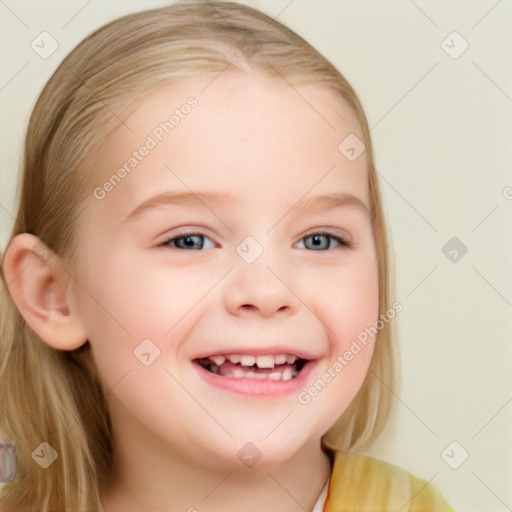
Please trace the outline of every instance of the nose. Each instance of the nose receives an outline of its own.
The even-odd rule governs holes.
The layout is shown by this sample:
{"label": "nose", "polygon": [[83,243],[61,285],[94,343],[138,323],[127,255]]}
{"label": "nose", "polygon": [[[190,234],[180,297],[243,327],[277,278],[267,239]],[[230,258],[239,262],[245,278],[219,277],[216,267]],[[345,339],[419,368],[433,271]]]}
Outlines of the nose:
{"label": "nose", "polygon": [[292,289],[290,273],[275,265],[269,266],[263,258],[259,258],[257,262],[249,264],[242,261],[238,262],[233,270],[227,277],[228,281],[224,289],[224,302],[226,310],[232,315],[238,316],[251,315],[258,315],[262,317],[269,318],[276,314],[289,316],[295,314],[299,307],[301,302]]}

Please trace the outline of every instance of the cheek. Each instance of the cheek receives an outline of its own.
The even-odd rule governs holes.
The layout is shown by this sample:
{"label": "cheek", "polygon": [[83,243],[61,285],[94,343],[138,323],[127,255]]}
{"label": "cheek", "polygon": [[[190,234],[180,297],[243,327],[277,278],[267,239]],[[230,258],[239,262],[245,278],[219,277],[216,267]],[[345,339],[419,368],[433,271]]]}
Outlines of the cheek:
{"label": "cheek", "polygon": [[129,258],[125,252],[102,254],[101,260],[92,254],[81,280],[87,283],[87,289],[80,289],[78,306],[84,318],[96,363],[100,372],[108,381],[117,379],[135,363],[136,367],[140,364],[135,355],[143,340],[147,347],[152,347],[146,340],[150,340],[157,347],[152,349],[156,353],[160,350],[161,361],[168,358],[180,345],[180,340],[186,338],[186,332],[194,318],[195,306],[208,292],[212,285],[212,276],[199,272],[182,272],[165,268],[162,272],[162,263],[150,265],[132,253]]}
{"label": "cheek", "polygon": [[344,279],[339,294],[338,307],[331,306],[330,313],[335,326],[334,330],[340,334],[336,337],[338,340],[337,346],[341,341],[342,348],[346,348],[347,341],[355,339],[367,328],[374,324],[378,317],[379,299],[379,294],[378,277],[376,268],[368,267],[364,267],[354,270],[351,274]]}
{"label": "cheek", "polygon": [[[323,293],[319,293],[314,312],[324,325],[329,344],[329,355],[318,370],[317,376],[318,384],[317,389],[322,391],[316,405],[323,403],[325,410],[330,410],[330,421],[334,422],[345,409],[356,394],[364,380],[373,354],[374,338],[370,329],[378,318],[379,296],[378,272],[375,258],[371,257],[355,264],[331,273],[322,286]],[[312,394],[316,396],[317,390],[313,389]],[[333,403],[337,404],[336,408],[331,407]]]}
{"label": "cheek", "polygon": [[338,270],[329,274],[325,279],[318,297],[316,312],[326,327],[327,332],[331,340],[331,355],[335,356],[349,347],[351,340],[356,339],[359,334],[374,324],[378,317],[379,299],[379,293],[378,272],[375,258],[371,257],[360,261],[353,265],[342,267]]}

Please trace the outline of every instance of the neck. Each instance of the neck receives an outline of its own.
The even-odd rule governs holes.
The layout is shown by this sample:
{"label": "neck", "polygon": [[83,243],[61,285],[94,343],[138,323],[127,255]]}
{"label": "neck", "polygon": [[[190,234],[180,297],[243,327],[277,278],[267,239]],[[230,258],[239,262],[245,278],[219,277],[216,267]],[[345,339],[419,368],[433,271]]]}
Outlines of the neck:
{"label": "neck", "polygon": [[166,510],[196,512],[208,512],[221,510],[225,512],[257,510],[274,511],[311,511],[330,474],[330,457],[322,451],[320,441],[308,444],[286,461],[259,467],[246,468],[242,465],[216,464],[207,465],[186,459],[183,454],[162,450],[162,446],[157,447],[127,439],[121,439],[114,455],[114,463],[109,480],[104,482],[100,490],[100,494],[104,512],[124,512],[150,510]]}

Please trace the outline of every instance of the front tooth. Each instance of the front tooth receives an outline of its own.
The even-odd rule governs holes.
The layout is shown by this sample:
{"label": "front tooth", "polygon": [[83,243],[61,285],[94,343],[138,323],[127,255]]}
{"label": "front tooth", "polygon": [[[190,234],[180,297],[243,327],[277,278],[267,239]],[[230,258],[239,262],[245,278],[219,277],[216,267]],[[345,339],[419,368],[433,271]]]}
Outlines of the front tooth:
{"label": "front tooth", "polygon": [[279,372],[273,372],[267,377],[271,380],[281,380],[281,373]]}
{"label": "front tooth", "polygon": [[244,378],[245,376],[245,372],[239,368],[235,368],[230,376],[236,378]]}
{"label": "front tooth", "polygon": [[220,355],[215,355],[217,356],[213,356],[209,357],[210,360],[214,362],[217,366],[221,366],[226,360],[226,358],[224,356]]}
{"label": "front tooth", "polygon": [[274,367],[274,356],[270,355],[264,355],[260,356],[256,356],[256,363],[259,368],[268,368],[273,369]]}
{"label": "front tooth", "polygon": [[286,355],[286,362],[289,364],[294,364],[297,359],[297,357],[292,355]]}
{"label": "front tooth", "polygon": [[286,363],[287,358],[286,354],[279,354],[274,356],[274,361],[276,365],[281,365]]}
{"label": "front tooth", "polygon": [[249,355],[242,355],[241,358],[240,363],[241,361],[242,366],[247,366],[249,367],[254,365],[256,360],[255,356]]}
{"label": "front tooth", "polygon": [[241,359],[240,355],[233,354],[231,355],[225,356],[228,358],[231,363],[236,364],[240,363],[240,359]]}
{"label": "front tooth", "polygon": [[281,378],[283,381],[287,381],[292,379],[292,370],[289,368],[287,368],[283,373]]}

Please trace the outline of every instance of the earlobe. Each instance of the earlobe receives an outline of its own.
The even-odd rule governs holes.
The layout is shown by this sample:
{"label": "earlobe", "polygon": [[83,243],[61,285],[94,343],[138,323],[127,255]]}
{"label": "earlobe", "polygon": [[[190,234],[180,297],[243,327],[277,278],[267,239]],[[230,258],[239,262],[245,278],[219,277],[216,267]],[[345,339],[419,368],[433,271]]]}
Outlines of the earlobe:
{"label": "earlobe", "polygon": [[13,238],[6,250],[3,261],[3,271],[9,292],[22,316],[28,324],[39,336],[46,343],[53,348],[61,350],[73,350],[84,344],[87,340],[87,336],[73,297],[74,289],[72,279],[64,267],[60,258],[45,246],[43,242],[33,235],[27,233],[23,233]]}

